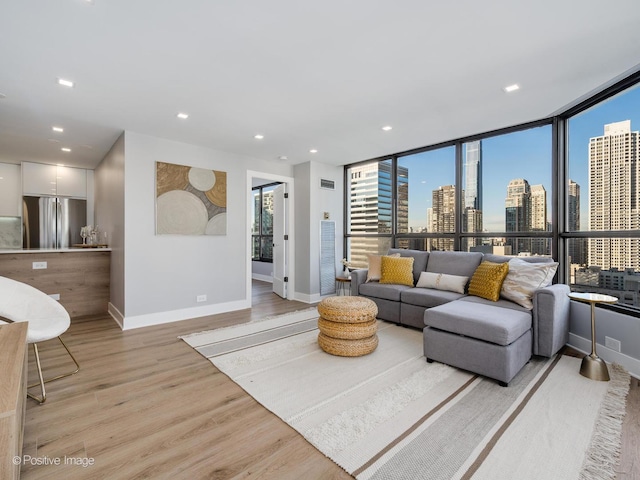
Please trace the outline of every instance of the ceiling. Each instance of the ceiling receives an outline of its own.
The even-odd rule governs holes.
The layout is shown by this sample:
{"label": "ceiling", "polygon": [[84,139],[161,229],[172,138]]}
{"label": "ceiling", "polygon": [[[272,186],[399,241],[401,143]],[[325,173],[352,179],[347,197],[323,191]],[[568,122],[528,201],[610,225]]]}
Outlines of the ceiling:
{"label": "ceiling", "polygon": [[[542,118],[544,118],[640,66],[640,11],[635,0],[540,0],[527,2],[460,0],[454,2],[357,0],[351,1],[248,0],[240,1],[206,0],[159,1],[153,0],[10,0],[2,2],[0,21],[0,111],[0,162],[32,161],[95,168],[122,131],[132,131],[271,161],[295,164],[312,160],[337,166]],[[75,81],[73,89],[57,85],[58,77]],[[508,95],[502,88],[517,82],[522,88]],[[177,119],[178,111],[190,114],[188,120]],[[52,132],[53,125],[65,128],[63,133]]]}

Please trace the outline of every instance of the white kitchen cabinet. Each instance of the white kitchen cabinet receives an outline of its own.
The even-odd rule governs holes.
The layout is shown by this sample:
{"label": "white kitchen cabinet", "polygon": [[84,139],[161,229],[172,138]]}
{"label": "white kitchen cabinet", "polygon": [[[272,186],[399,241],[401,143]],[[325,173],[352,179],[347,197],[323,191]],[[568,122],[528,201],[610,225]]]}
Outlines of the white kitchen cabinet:
{"label": "white kitchen cabinet", "polygon": [[0,163],[0,216],[22,216],[21,210],[20,177],[20,165]]}
{"label": "white kitchen cabinet", "polygon": [[25,162],[22,163],[23,195],[57,195],[57,166]]}
{"label": "white kitchen cabinet", "polygon": [[57,195],[78,198],[87,198],[87,172],[85,169],[57,166]]}
{"label": "white kitchen cabinet", "polygon": [[23,195],[47,195],[83,198],[87,198],[87,171],[84,169],[24,162],[22,165],[23,173],[22,175]]}

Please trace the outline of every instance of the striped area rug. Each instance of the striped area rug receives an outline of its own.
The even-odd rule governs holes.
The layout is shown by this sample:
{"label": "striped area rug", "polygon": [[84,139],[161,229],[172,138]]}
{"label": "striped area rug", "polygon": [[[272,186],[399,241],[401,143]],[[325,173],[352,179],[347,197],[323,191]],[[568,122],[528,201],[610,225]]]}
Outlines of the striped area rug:
{"label": "striped area rug", "polygon": [[610,366],[611,382],[595,382],[579,375],[580,359],[563,355],[550,359],[535,358],[517,375],[508,388],[499,387],[496,382],[437,363],[425,363],[421,332],[379,321],[379,346],[371,355],[353,358],[336,357],[325,353],[317,345],[317,312],[312,309],[257,322],[181,337],[259,402],[294,428],[323,453],[358,479],[578,479],[613,479],[620,446],[620,435],[629,383],[629,375],[618,365]]}

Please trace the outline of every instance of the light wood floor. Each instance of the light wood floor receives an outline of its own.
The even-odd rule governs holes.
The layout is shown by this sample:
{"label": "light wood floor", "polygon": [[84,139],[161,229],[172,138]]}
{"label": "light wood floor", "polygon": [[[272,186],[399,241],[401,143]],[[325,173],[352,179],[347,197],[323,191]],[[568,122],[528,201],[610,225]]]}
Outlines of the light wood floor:
{"label": "light wood floor", "polygon": [[[210,363],[176,337],[186,334],[241,323],[271,315],[308,308],[307,304],[282,300],[270,292],[270,284],[254,282],[253,309],[123,332],[108,315],[74,320],[64,339],[81,364],[81,371],[76,375],[48,384],[48,398],[44,405],[28,400],[23,454],[39,459],[92,458],[95,463],[88,467],[64,465],[23,465],[22,478],[27,480],[44,478],[87,479],[132,479],[136,478],[171,479],[230,479],[249,478],[272,479],[347,479],[351,477],[304,440],[299,434],[256,402]],[[640,388],[635,380],[629,398],[628,413],[624,428],[623,455],[619,479],[640,479],[638,444],[640,436]],[[43,361],[54,373],[69,366],[57,341],[41,344]]]}

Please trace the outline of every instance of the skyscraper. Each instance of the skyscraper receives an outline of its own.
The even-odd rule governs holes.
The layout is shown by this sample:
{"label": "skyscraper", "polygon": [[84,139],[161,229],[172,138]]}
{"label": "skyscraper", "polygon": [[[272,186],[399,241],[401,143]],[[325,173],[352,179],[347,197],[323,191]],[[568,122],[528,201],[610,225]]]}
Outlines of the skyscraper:
{"label": "skyscraper", "polygon": [[[355,166],[350,168],[350,206],[349,231],[353,236],[350,241],[350,260],[356,266],[367,267],[366,253],[386,253],[390,246],[388,238],[367,238],[365,234],[392,233],[391,215],[392,209],[392,174],[390,161],[384,161]],[[398,167],[398,191],[404,199],[408,199],[408,167]],[[397,232],[408,232],[408,205],[399,205],[398,211]]]}
{"label": "skyscraper", "polygon": [[[453,233],[455,230],[455,185],[448,185],[446,186],[441,186],[437,189],[432,191],[432,206],[431,217],[433,232],[442,233]],[[431,240],[431,250],[453,250],[454,246],[454,240],[447,238],[437,238]]]}
{"label": "skyscraper", "polygon": [[482,142],[479,141],[465,143],[465,155],[464,168],[465,176],[464,205],[465,209],[469,208],[482,211]]}
{"label": "skyscraper", "polygon": [[[580,221],[580,185],[570,179],[568,183],[567,208],[567,226],[569,231],[577,231],[581,230]],[[568,246],[568,253],[571,264],[576,264],[583,265],[587,262],[586,255],[586,239],[580,238],[574,238],[569,241]]]}
{"label": "skyscraper", "polygon": [[[640,157],[639,132],[631,132],[631,120],[604,125],[604,135],[590,138],[589,145],[589,231],[607,231],[640,229]],[[588,264],[599,266],[604,270],[632,268],[636,271],[640,270],[640,238],[595,238],[588,241]]]}
{"label": "skyscraper", "polygon": [[[546,231],[548,227],[547,213],[546,191],[542,185],[530,186],[526,179],[514,179],[508,184],[505,202],[505,232],[521,232]],[[511,245],[513,254],[528,252],[535,255],[546,255],[550,253],[548,239],[524,238],[512,238],[507,240],[507,244]]]}
{"label": "skyscraper", "polygon": [[[464,206],[462,224],[463,232],[482,232],[483,228],[482,203],[482,142],[479,141],[465,143],[464,177],[465,184],[464,195]],[[481,243],[480,239],[472,238],[466,238],[466,244],[468,249]]]}

